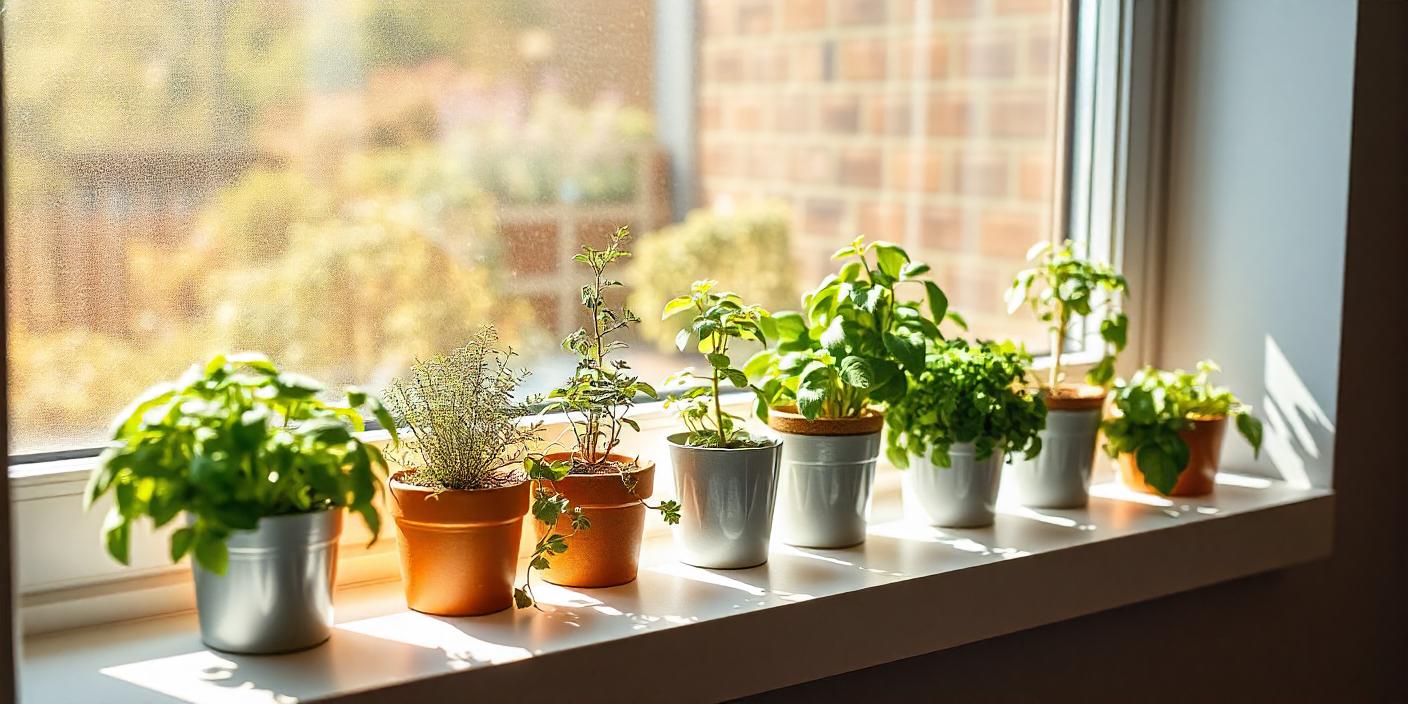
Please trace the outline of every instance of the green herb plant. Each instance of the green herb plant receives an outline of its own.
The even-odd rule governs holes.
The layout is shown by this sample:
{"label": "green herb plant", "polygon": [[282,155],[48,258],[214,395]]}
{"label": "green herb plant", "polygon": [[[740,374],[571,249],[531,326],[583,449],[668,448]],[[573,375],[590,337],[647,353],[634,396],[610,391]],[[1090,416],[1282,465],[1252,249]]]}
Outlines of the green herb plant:
{"label": "green herb plant", "polygon": [[492,326],[481,327],[465,344],[448,354],[415,361],[407,375],[394,379],[384,391],[385,403],[398,427],[407,428],[413,437],[405,443],[401,464],[411,470],[401,476],[409,483],[437,490],[473,490],[513,485],[526,480],[521,468],[532,444],[538,441],[543,423],[524,424],[521,419],[531,415],[531,408],[515,399],[515,392],[529,372],[509,368],[514,351],[495,348],[499,337]]}
{"label": "green herb plant", "polygon": [[683,387],[679,394],[667,399],[665,405],[676,412],[688,430],[687,442],[689,446],[727,449],[770,446],[772,440],[752,437],[743,427],[743,418],[724,411],[721,398],[722,385],[726,381],[735,387],[760,394],[761,390],[749,385],[746,374],[733,366],[729,353],[731,344],[737,341],[755,341],[765,346],[768,341],[762,326],[769,314],[757,305],[745,305],[735,293],[716,291],[717,281],[701,280],[693,283],[689,294],[679,296],[667,302],[662,313],[663,320],[688,312],[694,313],[689,327],[680,331],[676,338],[677,347],[684,352],[692,339],[697,341],[697,350],[705,355],[710,367],[707,375],[688,368],[671,375],[665,384],[674,387]]}
{"label": "green herb plant", "polygon": [[1211,385],[1210,374],[1221,370],[1212,360],[1199,362],[1196,372],[1158,370],[1151,367],[1142,368],[1127,382],[1116,382],[1114,396],[1115,415],[1101,424],[1106,438],[1105,450],[1114,459],[1122,453],[1132,453],[1146,481],[1165,495],[1171,493],[1190,459],[1190,449],[1178,432],[1192,429],[1194,420],[1232,417],[1238,430],[1258,456],[1264,431],[1261,421],[1251,415],[1251,408],[1238,400],[1228,388]]}
{"label": "green herb plant", "polygon": [[[873,405],[897,400],[906,390],[906,371],[917,376],[924,370],[927,343],[945,339],[939,327],[946,319],[966,328],[961,316],[949,310],[947,297],[936,283],[921,278],[931,267],[912,260],[903,248],[885,241],[865,243],[863,236],[837,251],[832,258],[846,263],[803,297],[803,311],[783,311],[764,319],[764,329],[775,341],[775,346],[756,353],[743,369],[758,385],[757,416],[766,421],[769,409],[793,404],[806,419],[858,417]],[[918,288],[924,303],[902,300],[896,289],[907,284]]]}
{"label": "green herb plant", "polygon": [[982,461],[998,451],[1008,456],[1021,451],[1028,459],[1037,455],[1042,447],[1039,432],[1045,425],[1046,407],[1024,388],[1023,381],[1031,356],[1010,342],[970,344],[962,340],[954,340],[930,347],[924,371],[911,377],[908,392],[889,406],[886,419],[888,459],[898,468],[908,468],[910,456],[927,456],[936,467],[951,467],[950,448],[955,443],[975,443],[976,458]]}
{"label": "green herb plant", "polygon": [[[532,516],[549,528],[535,546],[524,587],[515,591],[515,604],[520,608],[536,605],[531,590],[531,570],[549,568],[551,556],[566,552],[570,538],[591,526],[589,519],[554,486],[570,473],[587,474],[616,473],[631,493],[635,494],[637,481],[633,472],[639,465],[635,459],[620,461],[613,456],[626,427],[639,432],[639,424],[627,415],[639,397],[658,399],[657,391],[632,372],[627,362],[616,355],[629,346],[617,337],[640,319],[625,306],[612,306],[607,299],[614,289],[623,287],[622,282],[608,277],[606,272],[613,262],[632,256],[623,246],[629,236],[629,229],[621,226],[612,234],[605,250],[586,245],[572,259],[589,267],[593,280],[581,288],[581,302],[590,318],[590,327],[580,328],[566,337],[561,346],[578,357],[573,377],[547,394],[541,412],[562,412],[566,417],[574,440],[567,458],[550,462],[542,454],[531,454],[523,461],[529,478],[537,481],[531,507]],[[666,523],[677,524],[680,519],[680,505],[671,499],[652,505],[637,496],[643,506],[659,512]],[[564,534],[555,530],[562,516],[570,516],[571,532]]]}
{"label": "green herb plant", "polygon": [[227,539],[236,531],[257,529],[260,518],[347,507],[361,516],[375,540],[381,523],[374,501],[388,466],[380,450],[353,435],[364,427],[360,408],[373,414],[396,438],[395,423],[376,397],[353,388],[346,391],[346,405],[333,405],[317,399],[324,386],[303,375],[280,371],[262,354],[217,355],[203,365],[195,365],[175,383],[156,385],[143,394],[114,420],[112,443],[103,451],[86,487],[84,509],[109,492],[116,498],[102,528],[106,550],[117,561],[128,565],[132,524],[144,516],[161,528],[185,510],[193,522],[172,532],[169,552],[173,562],[190,553],[203,569],[223,575],[228,567]]}
{"label": "green herb plant", "polygon": [[1051,336],[1052,362],[1045,384],[1048,392],[1054,392],[1065,377],[1061,368],[1064,346],[1073,322],[1100,310],[1099,332],[1105,349],[1102,358],[1086,375],[1087,383],[1106,387],[1114,377],[1116,356],[1127,346],[1128,319],[1119,306],[1127,292],[1127,280],[1109,266],[1081,258],[1074,253],[1072,241],[1067,240],[1058,248],[1047,242],[1039,242],[1028,251],[1027,259],[1034,265],[1018,273],[1005,295],[1009,315],[1028,303],[1038,319],[1048,324]]}

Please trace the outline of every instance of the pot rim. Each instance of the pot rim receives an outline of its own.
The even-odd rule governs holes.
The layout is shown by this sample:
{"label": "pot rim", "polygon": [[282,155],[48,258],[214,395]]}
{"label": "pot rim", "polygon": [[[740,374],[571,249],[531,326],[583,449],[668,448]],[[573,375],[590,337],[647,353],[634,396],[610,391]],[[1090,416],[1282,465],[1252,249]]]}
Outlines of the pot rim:
{"label": "pot rim", "polygon": [[1081,410],[1094,410],[1102,408],[1110,391],[1101,385],[1062,383],[1053,388],[1058,390],[1063,389],[1074,391],[1073,395],[1065,396],[1053,395],[1050,388],[1042,387],[1039,391],[1039,395],[1048,410],[1068,411]]}
{"label": "pot rim", "polygon": [[772,430],[797,435],[834,437],[867,435],[880,432],[883,428],[885,415],[882,410],[868,406],[859,416],[838,418],[824,418],[808,419],[797,411],[796,406],[790,404],[769,409],[768,425]]}
{"label": "pot rim", "polygon": [[762,436],[772,441],[769,445],[756,447],[722,448],[691,446],[675,440],[675,438],[689,435],[687,430],[670,434],[666,438],[666,442],[672,447],[693,451],[722,452],[728,453],[771,450],[782,446],[782,439],[772,435]]}
{"label": "pot rim", "polygon": [[391,474],[387,481],[388,487],[405,492],[416,492],[430,494],[455,493],[470,494],[487,493],[497,491],[510,490],[530,481],[525,477],[520,481],[499,486],[470,489],[458,489],[444,488],[438,489],[410,483],[401,480],[400,477],[414,470],[402,469]]}

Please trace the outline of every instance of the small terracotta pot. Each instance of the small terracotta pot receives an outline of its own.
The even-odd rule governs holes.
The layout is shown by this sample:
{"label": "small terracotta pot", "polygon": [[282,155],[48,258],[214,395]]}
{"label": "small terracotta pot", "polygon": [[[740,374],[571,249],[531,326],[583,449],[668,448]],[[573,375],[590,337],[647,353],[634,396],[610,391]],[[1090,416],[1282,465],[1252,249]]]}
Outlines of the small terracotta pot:
{"label": "small terracotta pot", "polygon": [[[573,506],[580,507],[590,522],[590,527],[567,540],[568,551],[551,557],[551,567],[541,572],[543,579],[551,583],[571,587],[609,587],[628,583],[636,579],[646,511],[641,501],[652,496],[654,484],[655,466],[653,462],[641,461],[637,469],[629,473],[636,481],[634,494],[628,490],[620,474],[572,474],[552,484]],[[555,530],[564,535],[572,532],[570,517],[562,516]],[[544,458],[546,462],[566,461],[572,453],[553,453]],[[534,522],[538,540],[546,534],[548,528],[540,522]],[[612,454],[609,459],[629,464],[633,458]]]}
{"label": "small terracotta pot", "polygon": [[[1170,496],[1202,496],[1212,492],[1215,484],[1215,477],[1220,461],[1220,455],[1227,424],[1226,416],[1203,419],[1193,419],[1193,429],[1180,431],[1179,435],[1190,448],[1189,461],[1181,473]],[[1121,481],[1129,488],[1146,493],[1157,494],[1161,493],[1145,481],[1133,453],[1121,453],[1119,457],[1121,472]]]}
{"label": "small terracotta pot", "polygon": [[398,472],[390,478],[390,507],[397,529],[401,566],[408,606],[420,612],[449,616],[470,616],[495,612],[510,607],[523,523],[529,505],[530,483],[526,480],[510,486],[479,490],[446,490],[440,492],[400,481],[405,472]]}

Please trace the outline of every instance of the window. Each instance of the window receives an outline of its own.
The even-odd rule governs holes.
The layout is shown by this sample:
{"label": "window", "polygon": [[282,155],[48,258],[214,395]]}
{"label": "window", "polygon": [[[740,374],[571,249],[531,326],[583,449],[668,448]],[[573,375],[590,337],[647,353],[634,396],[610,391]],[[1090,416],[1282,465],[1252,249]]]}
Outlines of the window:
{"label": "window", "polygon": [[[1039,326],[1002,310],[1001,293],[1033,241],[1061,232],[1065,138],[1064,4],[1058,0],[820,1],[719,0],[699,4],[695,17],[655,2],[435,2],[167,1],[120,6],[76,0],[13,0],[4,23],[9,311],[13,453],[28,456],[101,443],[108,419],[142,389],[221,349],[260,349],[284,365],[334,383],[379,387],[415,357],[451,348],[478,325],[492,322],[523,356],[537,388],[549,387],[570,368],[556,341],[576,326],[578,279],[569,254],[624,224],[637,233],[633,268],[622,274],[643,324],[631,360],[645,376],[659,378],[682,363],[655,312],[672,292],[705,275],[771,308],[785,308],[832,266],[828,254],[857,234],[901,242],[934,266],[934,275],[979,336],[1021,338],[1036,352],[1047,348]],[[661,69],[683,65],[689,85]]]}

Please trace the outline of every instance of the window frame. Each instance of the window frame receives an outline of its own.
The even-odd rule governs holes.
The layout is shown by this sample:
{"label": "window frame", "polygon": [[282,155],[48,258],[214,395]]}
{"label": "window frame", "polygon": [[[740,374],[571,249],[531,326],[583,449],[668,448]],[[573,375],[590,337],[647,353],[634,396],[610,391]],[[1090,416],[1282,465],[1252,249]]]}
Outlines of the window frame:
{"label": "window frame", "polygon": [[[1164,141],[1172,20],[1169,0],[1066,0],[1061,28],[1064,114],[1082,119],[1062,119],[1055,192],[1057,233],[1064,228],[1093,257],[1116,265],[1131,282],[1129,344],[1117,370],[1126,375],[1153,355],[1157,343],[1153,321],[1159,302],[1158,258],[1161,248]],[[99,548],[94,527],[93,552],[44,555],[55,562],[55,577],[37,581],[22,569],[22,556],[15,560],[14,582],[26,632],[38,632],[182,610],[192,605],[179,595],[190,592],[186,563],[117,569]],[[102,510],[83,513],[81,495],[100,448],[83,448],[8,457],[16,555],[23,554],[27,536],[54,535],[70,541],[101,520]],[[354,521],[343,538],[340,584],[393,578],[397,572],[393,535],[386,524],[378,545],[367,551],[365,531]],[[1062,359],[1073,373],[1081,373],[1101,357],[1098,334],[1089,324]],[[644,428],[637,441],[652,442],[675,421],[657,404],[643,404],[631,414]],[[143,530],[134,535],[134,554],[165,554],[164,534]],[[42,511],[25,511],[25,503],[44,500],[57,502]],[[1075,168],[1076,153],[1084,153],[1090,165],[1104,168]],[[673,491],[667,472],[662,472],[660,496]],[[743,411],[750,402],[740,393],[730,402]],[[366,439],[385,439],[384,431],[368,430]],[[1050,356],[1037,357],[1034,368],[1047,368]],[[1094,58],[1086,65],[1074,59],[1089,51]],[[1069,205],[1078,202],[1088,203],[1079,215]],[[561,417],[547,417],[548,424],[565,422]]]}

